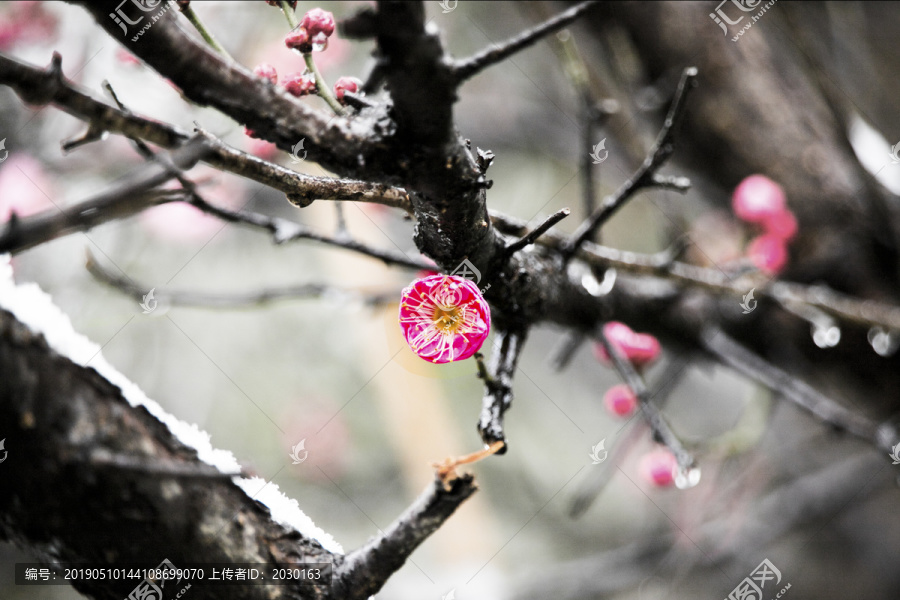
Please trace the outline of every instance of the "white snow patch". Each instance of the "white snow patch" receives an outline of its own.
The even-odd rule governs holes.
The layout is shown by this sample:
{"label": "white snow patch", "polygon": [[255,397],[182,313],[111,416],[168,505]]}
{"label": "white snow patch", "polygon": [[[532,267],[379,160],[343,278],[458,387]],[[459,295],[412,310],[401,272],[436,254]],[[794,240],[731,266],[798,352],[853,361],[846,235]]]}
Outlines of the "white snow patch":
{"label": "white snow patch", "polygon": [[[100,346],[75,331],[68,317],[53,302],[50,296],[34,283],[15,285],[9,254],[2,254],[0,258],[0,306],[13,314],[34,332],[42,334],[51,348],[78,365],[92,367],[102,376],[122,390],[123,395],[132,406],[144,406],[153,416],[166,425],[173,435],[183,443],[197,451],[199,459],[215,467],[224,473],[234,473],[240,470],[239,463],[230,451],[213,448],[208,433],[167,413],[157,402],[148,398],[140,388],[108,363],[100,352]],[[321,529],[301,510],[297,501],[286,496],[274,482],[267,483],[259,477],[247,478],[236,476],[231,479],[251,498],[260,502],[268,507],[274,521],[320,542],[325,549],[337,553],[343,553],[343,548],[332,536]]]}

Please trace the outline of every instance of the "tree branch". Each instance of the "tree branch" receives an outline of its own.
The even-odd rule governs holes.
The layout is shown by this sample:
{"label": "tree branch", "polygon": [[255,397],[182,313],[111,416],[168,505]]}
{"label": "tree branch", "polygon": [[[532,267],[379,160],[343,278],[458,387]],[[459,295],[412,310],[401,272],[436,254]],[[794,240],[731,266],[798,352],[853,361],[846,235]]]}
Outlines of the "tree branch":
{"label": "tree branch", "polygon": [[[98,132],[111,132],[142,140],[169,149],[177,148],[189,139],[190,135],[177,127],[135,115],[128,110],[115,108],[92,98],[76,88],[62,76],[60,56],[55,52],[50,67],[45,71],[0,54],[0,83],[10,86],[24,100],[30,104],[41,105],[52,104],[89,124],[89,135],[73,146],[73,142],[64,143],[64,149],[70,150],[81,143],[99,138]],[[316,199],[366,201],[411,211],[409,198],[405,190],[376,183],[304,175],[235,149],[198,127],[198,132],[206,138],[211,151],[203,160],[210,165],[266,185],[292,196],[298,205],[308,204]]]}

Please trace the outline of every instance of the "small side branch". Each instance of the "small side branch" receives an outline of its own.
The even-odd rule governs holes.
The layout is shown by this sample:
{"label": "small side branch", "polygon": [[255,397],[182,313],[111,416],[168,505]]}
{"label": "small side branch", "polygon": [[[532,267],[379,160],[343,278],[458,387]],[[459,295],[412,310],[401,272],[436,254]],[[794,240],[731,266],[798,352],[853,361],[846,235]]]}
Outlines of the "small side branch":
{"label": "small side branch", "polygon": [[504,446],[497,454],[506,453],[508,446],[504,432],[504,415],[511,405],[513,399],[512,382],[519,356],[527,335],[527,329],[515,327],[499,330],[498,339],[499,347],[495,348],[491,358],[490,370],[493,375],[483,372],[483,364],[480,368],[480,376],[485,380],[485,392],[478,430],[485,444],[490,446],[497,442],[503,442]]}
{"label": "small side branch", "polygon": [[475,75],[490,66],[500,62],[535,43],[545,35],[561,29],[571,23],[585,12],[596,1],[586,1],[574,6],[539,25],[520,34],[490,49],[485,50],[467,59],[457,61],[452,68],[452,75],[459,84]]}
{"label": "small side branch", "polygon": [[570,210],[567,207],[558,211],[549,217],[536,228],[518,240],[507,245],[501,254],[504,260],[517,252],[534,243],[542,235],[559,222],[570,214]]}
{"label": "small side branch", "polygon": [[674,135],[683,116],[689,91],[696,85],[697,69],[693,66],[684,70],[671,107],[658,137],[648,156],[636,172],[613,195],[606,198],[603,202],[572,236],[563,249],[564,258],[567,262],[582,244],[619,209],[641,189],[654,186],[667,187],[671,189],[682,189],[684,182],[681,177],[675,182],[662,178],[655,178],[656,171],[671,155],[673,151]]}
{"label": "small side branch", "polygon": [[478,490],[472,475],[467,474],[449,482],[449,488],[438,477],[431,483],[413,504],[384,531],[361,547],[348,554],[334,574],[331,597],[349,600],[365,600],[382,588],[387,579],[403,565],[415,549],[441,526],[465,500]]}
{"label": "small side branch", "polygon": [[667,447],[675,456],[680,469],[685,470],[695,466],[695,459],[685,448],[666,422],[655,403],[651,399],[651,395],[643,378],[628,359],[615,345],[611,344],[601,328],[598,335],[601,343],[610,357],[614,366],[624,381],[632,390],[638,398],[643,418],[651,429],[654,439]]}

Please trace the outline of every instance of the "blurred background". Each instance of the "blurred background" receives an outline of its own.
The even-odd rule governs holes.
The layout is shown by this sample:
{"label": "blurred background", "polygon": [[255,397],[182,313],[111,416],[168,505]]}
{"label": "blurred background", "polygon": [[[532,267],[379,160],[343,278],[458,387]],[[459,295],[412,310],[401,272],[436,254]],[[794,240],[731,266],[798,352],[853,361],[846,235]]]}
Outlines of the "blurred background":
{"label": "blurred background", "polygon": [[[699,459],[703,477],[693,489],[655,488],[639,471],[640,458],[655,447],[642,423],[617,419],[603,408],[602,395],[619,377],[596,360],[588,342],[561,373],[548,360],[565,333],[546,326],[533,329],[515,380],[515,402],[507,417],[508,453],[472,466],[481,490],[418,550],[375,598],[404,600],[511,598],[722,598],[767,557],[780,571],[790,598],[895,598],[900,590],[898,492],[885,460],[870,462],[871,447],[843,438],[725,368],[695,359],[673,381],[663,409],[672,427]],[[473,361],[436,367],[413,356],[399,334],[396,303],[374,307],[341,292],[233,310],[170,306],[161,298],[175,290],[236,294],[301,283],[325,283],[344,290],[398,293],[417,273],[304,240],[276,247],[266,235],[212,219],[185,205],[171,204],[27,251],[12,259],[17,282],[37,282],[111,363],[174,415],[209,432],[214,446],[232,451],[245,467],[277,485],[348,551],[359,546],[403,511],[432,479],[431,462],[480,448],[477,423],[483,389]],[[459,131],[476,146],[494,151],[488,206],[535,224],[565,206],[574,210],[558,227],[570,233],[583,216],[578,164],[582,153],[578,97],[563,69],[561,39],[575,41],[601,94],[619,101],[622,116],[598,133],[610,155],[594,172],[598,197],[611,193],[634,171],[656,135],[679,74],[647,72],[625,28],[588,21],[506,60],[463,86],[455,112]],[[307,174],[329,174],[246,135],[241,126],[214,111],[197,107],[98,28],[82,9],[64,3],[18,3],[0,5],[0,52],[44,66],[55,49],[62,54],[64,74],[99,99],[106,79],[130,110],[190,130],[195,122],[237,147]],[[0,86],[0,134],[10,155],[0,166],[0,221],[75,204],[143,162],[127,141],[115,135],[63,155],[59,142],[82,133],[84,124],[52,107],[30,107]],[[727,208],[735,179],[727,172],[710,173],[696,157],[681,162],[677,159],[662,172],[689,176],[695,186],[685,195],[663,190],[640,194],[603,230],[603,244],[637,252],[662,251],[680,232],[692,233],[692,261],[726,262],[738,258],[749,236]],[[303,60],[282,45],[287,26],[281,13],[260,2],[194,2],[195,10],[231,54],[247,68],[268,61],[283,75],[303,71]],[[428,15],[450,52],[461,58],[508,37],[563,8],[557,3],[460,3],[447,13],[438,2],[426,2]],[[334,203],[319,201],[301,211],[277,192],[201,165],[189,173],[209,201],[232,208],[246,207],[334,232],[337,220]],[[836,42],[869,48],[846,53],[832,84],[851,88],[853,75],[880,51],[879,38],[856,37],[872,22],[898,23],[897,10],[851,4],[823,26]],[[343,203],[349,233],[374,246],[419,257],[412,240],[413,224],[398,211],[375,205]],[[337,34],[315,59],[329,83],[346,74],[364,79],[371,66],[371,43],[349,43]],[[0,598],[80,599],[69,587],[16,588],[11,565],[35,559],[12,545],[0,545]],[[84,268],[88,251],[104,267],[157,291],[161,304],[146,315],[136,301],[94,279]],[[888,164],[886,136],[900,134],[855,120],[858,153]],[[797,14],[778,2],[744,37],[785,34]],[[646,376],[653,387],[668,381],[688,357],[668,351]],[[722,31],[708,16],[716,3],[702,2],[690,27],[719,39]],[[368,2],[299,3],[298,13],[320,5],[341,20]],[[591,449],[603,440],[609,460],[592,465]],[[292,465],[291,448],[305,439],[306,461]],[[900,177],[898,165],[881,175],[881,186]],[[315,96],[303,102],[327,110]],[[869,349],[865,362],[884,360]]]}

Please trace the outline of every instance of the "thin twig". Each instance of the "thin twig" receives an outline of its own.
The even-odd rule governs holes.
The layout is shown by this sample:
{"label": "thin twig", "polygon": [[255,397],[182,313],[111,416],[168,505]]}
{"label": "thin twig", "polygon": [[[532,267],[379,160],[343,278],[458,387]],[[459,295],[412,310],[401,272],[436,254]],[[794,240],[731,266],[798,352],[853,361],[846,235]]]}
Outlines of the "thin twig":
{"label": "thin twig", "polygon": [[654,402],[643,378],[616,345],[610,343],[601,327],[598,333],[599,339],[621,377],[637,396],[643,417],[651,429],[654,439],[666,446],[674,454],[680,469],[687,470],[695,465],[695,460],[671,429]]}
{"label": "thin twig", "polygon": [[561,29],[572,22],[584,13],[595,1],[591,0],[574,6],[539,25],[503,42],[466,59],[456,61],[452,68],[452,76],[460,83],[472,77],[489,66],[495,64],[532,45],[545,35]]}
{"label": "thin twig", "polygon": [[656,171],[673,153],[673,137],[684,113],[688,93],[696,84],[697,71],[696,67],[689,67],[684,70],[671,107],[658,137],[649,154],[637,171],[612,195],[606,198],[590,217],[583,222],[562,249],[564,260],[568,261],[585,241],[638,191],[643,188],[658,184],[652,179]]}
{"label": "thin twig", "polygon": [[303,57],[308,69],[314,75],[318,94],[329,106],[337,115],[346,115],[347,112],[334,96],[331,89],[320,72],[314,60],[312,52],[304,52]]}
{"label": "thin twig", "polygon": [[497,454],[503,454],[508,450],[504,432],[504,414],[510,407],[513,400],[512,381],[520,354],[527,335],[527,329],[522,327],[511,327],[509,328],[499,328],[498,339],[499,347],[495,348],[491,357],[490,370],[492,374],[489,379],[485,379],[485,391],[478,429],[484,443],[489,446],[497,442],[504,442],[504,446]]}
{"label": "thin twig", "polygon": [[536,228],[518,240],[507,245],[502,252],[504,259],[532,244],[542,235],[560,221],[570,214],[569,208],[563,208],[549,217]]}
{"label": "thin twig", "polygon": [[181,8],[181,11],[189,21],[201,35],[204,39],[213,49],[221,54],[228,59],[233,61],[233,58],[227,51],[215,38],[202,22],[197,15],[189,3]]}

